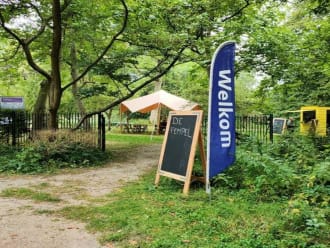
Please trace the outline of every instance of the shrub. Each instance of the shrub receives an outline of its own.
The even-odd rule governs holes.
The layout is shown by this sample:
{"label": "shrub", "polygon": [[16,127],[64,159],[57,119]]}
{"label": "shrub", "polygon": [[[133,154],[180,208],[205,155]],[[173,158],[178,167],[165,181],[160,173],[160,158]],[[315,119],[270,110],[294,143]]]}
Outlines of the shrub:
{"label": "shrub", "polygon": [[301,240],[305,242],[307,247],[326,247],[324,246],[316,246],[320,243],[326,244],[325,243],[329,242],[330,231],[329,226],[329,215],[330,213],[329,208],[317,208],[309,205],[309,203],[302,198],[300,199],[296,195],[295,199],[289,201],[288,206],[282,217],[284,220],[281,228],[284,232],[284,236],[288,235],[292,235],[293,232],[300,234]]}
{"label": "shrub", "polygon": [[[237,148],[236,163],[214,179],[214,185],[247,192],[247,197],[263,201],[280,200],[288,200],[288,208],[283,210],[281,225],[277,228],[282,232],[280,234],[282,247],[326,247],[322,244],[327,244],[330,236],[329,226],[330,218],[330,210],[329,206],[330,194],[330,151],[329,146],[323,143],[320,145],[319,141],[312,137],[304,137],[291,135],[279,138],[276,143],[262,147],[258,144],[245,143]],[[296,233],[295,240],[292,239],[292,233]]]}
{"label": "shrub", "polygon": [[290,197],[295,191],[301,182],[301,178],[297,176],[293,168],[279,160],[274,159],[267,154],[261,155],[257,153],[247,151],[247,152],[239,150],[237,153],[237,160],[235,164],[226,171],[223,175],[216,178],[216,184],[219,183],[224,186],[234,189],[247,189],[259,199],[264,200],[272,200],[273,197]]}
{"label": "shrub", "polygon": [[[313,138],[297,136],[284,136],[275,143],[263,146],[251,140],[243,145],[238,146],[235,164],[214,179],[214,184],[236,189],[248,189],[256,194],[261,199],[270,199],[273,197],[285,197],[289,198],[298,192],[302,192],[308,189],[311,193],[315,197],[315,192],[322,192],[320,198],[324,196],[327,191],[325,187],[329,181],[329,173],[330,157],[324,161],[326,151],[322,150],[322,157],[319,150],[315,147]],[[312,183],[321,186],[320,188],[305,188]]]}
{"label": "shrub", "polygon": [[104,152],[88,143],[82,142],[78,140],[72,135],[62,132],[57,133],[50,132],[46,133],[44,132],[31,142],[17,152],[5,161],[0,162],[0,171],[6,171],[24,173],[37,173],[54,170],[54,169],[72,167],[70,168],[79,167],[85,167],[98,165],[109,158],[109,153]]}

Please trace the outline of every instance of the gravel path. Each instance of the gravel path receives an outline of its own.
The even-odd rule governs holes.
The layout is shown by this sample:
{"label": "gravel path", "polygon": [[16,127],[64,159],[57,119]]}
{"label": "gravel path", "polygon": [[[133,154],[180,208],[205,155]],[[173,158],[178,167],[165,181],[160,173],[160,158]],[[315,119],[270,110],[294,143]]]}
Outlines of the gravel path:
{"label": "gravel path", "polygon": [[[106,166],[101,168],[85,169],[78,169],[71,173],[48,176],[0,176],[0,192],[6,189],[13,188],[29,188],[33,190],[40,190],[62,199],[58,202],[37,202],[30,200],[12,198],[0,197],[0,248],[96,248],[101,247],[97,240],[98,235],[86,231],[84,223],[80,223],[62,218],[51,213],[52,210],[57,210],[68,206],[94,204],[93,199],[97,202],[96,199],[110,193],[127,182],[138,179],[145,171],[152,169],[157,169],[157,165],[160,153],[160,145],[152,145],[154,146],[142,147],[135,151],[131,152],[132,156],[128,156],[121,162],[110,163]],[[113,248],[112,244],[108,244],[105,247]]]}

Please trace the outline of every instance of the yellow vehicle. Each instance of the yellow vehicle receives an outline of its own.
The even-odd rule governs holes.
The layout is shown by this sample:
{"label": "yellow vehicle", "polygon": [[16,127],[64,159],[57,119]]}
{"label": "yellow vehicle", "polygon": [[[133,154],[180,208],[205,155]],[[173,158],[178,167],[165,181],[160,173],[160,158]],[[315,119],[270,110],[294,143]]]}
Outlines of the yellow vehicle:
{"label": "yellow vehicle", "polygon": [[300,132],[304,134],[314,134],[320,136],[325,136],[330,135],[330,107],[308,106],[303,106],[305,107],[301,107],[300,114]]}

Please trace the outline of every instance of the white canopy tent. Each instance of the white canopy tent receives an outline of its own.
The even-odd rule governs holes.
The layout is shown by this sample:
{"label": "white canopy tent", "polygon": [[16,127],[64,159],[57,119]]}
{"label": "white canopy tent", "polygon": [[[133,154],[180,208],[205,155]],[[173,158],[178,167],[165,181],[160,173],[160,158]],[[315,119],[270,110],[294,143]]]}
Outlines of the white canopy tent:
{"label": "white canopy tent", "polygon": [[169,109],[178,111],[181,110],[199,110],[200,106],[196,103],[177,96],[169,93],[163,90],[159,90],[151,94],[125,101],[120,104],[120,112],[124,113],[128,111],[133,112],[137,112],[146,113],[151,111],[151,110],[159,108],[160,105]]}
{"label": "white canopy tent", "polygon": [[[176,111],[193,110],[200,110],[200,106],[196,103],[185,99],[181,97],[171,94],[164,90],[160,90],[151,94],[143,96],[133,99],[124,101],[120,105],[120,113],[131,112],[131,113],[135,112],[146,113],[151,111],[157,109],[159,114],[161,107],[169,108],[167,109]],[[157,122],[158,127],[160,122],[160,117],[158,114]]]}

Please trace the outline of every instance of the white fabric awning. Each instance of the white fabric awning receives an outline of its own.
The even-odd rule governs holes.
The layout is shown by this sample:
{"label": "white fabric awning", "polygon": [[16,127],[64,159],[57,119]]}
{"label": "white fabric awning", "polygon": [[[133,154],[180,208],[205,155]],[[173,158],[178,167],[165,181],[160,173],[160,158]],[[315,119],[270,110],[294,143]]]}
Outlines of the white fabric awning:
{"label": "white fabric awning", "polygon": [[196,103],[174,95],[167,92],[163,90],[158,91],[154,93],[137,98],[125,101],[120,104],[120,112],[128,112],[126,111],[134,112],[138,112],[145,113],[149,112],[154,109],[156,109],[160,106],[164,106],[171,110],[179,111],[182,110],[199,110],[200,106]]}

